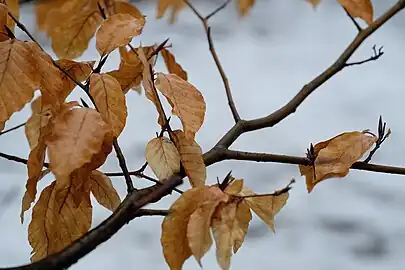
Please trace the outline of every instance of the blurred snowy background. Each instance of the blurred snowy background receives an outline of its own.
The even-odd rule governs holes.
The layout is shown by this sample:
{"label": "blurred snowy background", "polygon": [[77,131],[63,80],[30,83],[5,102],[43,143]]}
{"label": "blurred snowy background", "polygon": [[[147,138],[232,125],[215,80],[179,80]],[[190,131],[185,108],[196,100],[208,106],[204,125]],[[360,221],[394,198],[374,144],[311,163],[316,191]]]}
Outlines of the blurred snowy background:
{"label": "blurred snowy background", "polygon": [[[263,193],[285,186],[293,176],[297,180],[287,205],[276,218],[276,234],[272,233],[256,216],[251,224],[246,242],[232,260],[232,269],[262,269],[361,270],[370,269],[405,270],[405,177],[367,172],[353,171],[344,179],[329,180],[319,185],[308,196],[303,178],[299,176],[297,166],[280,164],[228,161],[208,167],[208,183],[214,183],[217,176],[224,177],[230,169],[235,177],[244,178],[247,185],[256,191]],[[248,17],[240,19],[233,3],[210,21],[215,45],[230,82],[236,104],[243,118],[249,119],[265,115],[285,104],[305,84],[330,65],[340,54],[356,34],[356,29],[337,2],[324,0],[315,12],[304,0],[259,0]],[[403,11],[365,42],[351,60],[362,60],[372,55],[372,45],[384,46],[385,55],[379,61],[346,69],[324,84],[300,106],[297,112],[275,127],[243,135],[231,148],[244,150],[303,156],[308,145],[334,136],[342,132],[369,128],[376,131],[378,116],[382,115],[394,133],[372,159],[374,163],[405,167],[405,130],[404,123],[405,75],[405,13]],[[211,57],[200,21],[187,8],[181,13],[176,24],[168,25],[166,19],[155,20],[155,1],[142,1],[137,6],[148,18],[143,35],[132,42],[136,45],[158,43],[169,37],[177,59],[189,74],[189,79],[203,94],[207,103],[206,121],[196,138],[206,152],[231,127],[233,121],[229,112],[221,80]],[[71,269],[167,269],[160,247],[160,225],[163,217],[144,217],[131,222],[110,240],[74,265]],[[0,159],[1,184],[0,189],[0,267],[13,266],[28,263],[31,249],[27,239],[27,229],[31,214],[26,213],[26,223],[21,226],[19,218],[21,199],[25,189],[26,170],[23,165]],[[126,129],[119,140],[130,168],[134,170],[142,166],[145,145],[158,129],[154,108],[144,96],[131,92],[127,97],[129,112]],[[22,129],[0,137],[0,151],[24,157],[28,156],[28,146]],[[21,19],[35,34],[34,17],[31,5],[24,5]],[[218,6],[220,1],[195,1],[198,9],[206,14]],[[110,214],[94,203],[93,227],[98,224]],[[10,127],[25,121],[31,110],[27,107],[6,123]],[[204,269],[218,269],[215,259],[215,252],[212,248],[203,261]],[[397,1],[393,0],[375,1],[375,15],[379,15]],[[120,171],[115,156],[111,154],[102,171]],[[93,40],[80,60],[98,59]],[[115,69],[119,62],[119,55],[114,53],[103,70]],[[125,193],[124,179],[114,177],[113,182],[124,198]],[[178,195],[166,198],[153,207],[166,208]],[[191,258],[185,263],[185,269],[199,269],[197,263]],[[35,33],[39,40],[49,49],[49,43],[41,33]],[[149,185],[145,180],[134,179],[136,186],[141,187]],[[47,177],[40,185],[41,189],[54,179]],[[76,91],[71,99],[83,96],[80,91]],[[157,70],[164,70],[160,62]]]}

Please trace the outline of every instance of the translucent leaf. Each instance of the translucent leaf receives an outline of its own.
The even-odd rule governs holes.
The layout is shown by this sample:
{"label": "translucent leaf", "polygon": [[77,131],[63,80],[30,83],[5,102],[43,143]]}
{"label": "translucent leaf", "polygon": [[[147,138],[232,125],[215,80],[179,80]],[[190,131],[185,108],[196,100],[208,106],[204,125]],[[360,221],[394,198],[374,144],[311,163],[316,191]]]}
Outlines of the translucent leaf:
{"label": "translucent leaf", "polygon": [[92,193],[98,202],[98,203],[111,211],[113,211],[118,207],[121,202],[120,198],[117,192],[113,186],[111,181],[106,175],[99,171],[95,170],[89,175],[89,181],[90,189]]}
{"label": "translucent leaf", "polygon": [[316,158],[315,161],[315,173],[313,170],[313,166],[305,166],[301,165],[299,166],[301,175],[305,175],[308,192],[311,192],[315,185],[324,180],[336,177],[345,177],[349,172],[350,167],[364,155],[372,146],[376,142],[377,138],[366,132],[361,132],[355,131],[351,132],[343,133],[329,140],[319,143],[314,146]]}
{"label": "translucent leaf", "polygon": [[180,155],[176,147],[168,138],[164,137],[155,138],[148,142],[145,152],[145,156],[148,163],[155,175],[161,180],[167,179],[175,173],[180,172]]}

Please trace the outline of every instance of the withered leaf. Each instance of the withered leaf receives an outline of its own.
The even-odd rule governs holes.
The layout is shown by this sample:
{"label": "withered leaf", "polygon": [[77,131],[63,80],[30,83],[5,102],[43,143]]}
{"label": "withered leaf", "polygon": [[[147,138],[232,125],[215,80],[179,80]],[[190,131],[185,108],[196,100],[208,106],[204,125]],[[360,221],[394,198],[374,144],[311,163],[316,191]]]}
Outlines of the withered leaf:
{"label": "withered leaf", "polygon": [[251,213],[250,208],[246,203],[245,201],[240,201],[242,202],[237,203],[236,214],[233,226],[233,231],[232,235],[233,241],[233,250],[235,254],[239,249],[243,243],[246,235],[248,231],[249,224],[252,218],[252,214]]}
{"label": "withered leaf", "polygon": [[187,236],[187,229],[191,214],[196,210],[204,194],[203,191],[206,188],[202,187],[203,188],[192,188],[183,193],[172,205],[169,210],[170,214],[164,218],[162,225],[161,243],[165,259],[170,268],[178,270],[181,269],[185,261],[192,255]]}
{"label": "withered leaf", "polygon": [[[274,218],[277,213],[284,207],[287,202],[289,195],[288,191],[277,196],[268,195],[270,196],[265,196],[247,197],[243,199],[249,207],[266,223],[273,232],[275,231],[274,224]],[[254,192],[245,186],[239,195],[246,196],[256,195]]]}
{"label": "withered leaf", "polygon": [[114,1],[107,6],[107,10],[109,14],[110,15],[122,13],[128,14],[137,19],[140,19],[144,17],[142,14],[136,7],[133,3],[129,3],[121,1]]}
{"label": "withered leaf", "polygon": [[36,25],[38,29],[39,30],[44,31],[48,30],[45,28],[49,27],[53,26],[46,24],[48,13],[49,15],[52,10],[60,8],[65,2],[68,2],[65,0],[37,0],[34,5],[36,16],[35,15],[36,21]]}
{"label": "withered leaf", "polygon": [[80,237],[90,229],[92,217],[92,208],[89,196],[76,207],[73,201],[72,196],[68,196],[60,210],[57,210],[55,202],[55,187],[56,183],[55,181],[43,190],[39,199],[33,209],[32,215],[32,219],[29,225],[28,232],[28,239],[33,249],[32,254],[31,261],[37,261],[51,254],[58,252]]}
{"label": "withered leaf", "polygon": [[184,80],[187,81],[188,75],[187,77],[187,72],[182,68],[180,64],[176,62],[176,60],[174,56],[170,51],[165,48],[163,48],[160,52],[164,60],[164,61],[169,73],[172,73],[177,75]]}
{"label": "withered leaf", "polygon": [[4,60],[0,64],[0,130],[2,130],[6,121],[10,118],[13,113],[21,110],[24,106],[27,103],[33,99],[34,92],[39,86],[39,76],[35,68],[35,60],[32,54],[30,42],[24,42],[14,39],[0,42],[0,58]]}
{"label": "withered leaf", "polygon": [[236,211],[237,203],[230,203],[226,204],[222,203],[218,206],[217,210],[212,219],[212,230],[216,245],[216,255],[218,263],[223,270],[228,270],[230,267],[230,262],[232,254],[232,248],[234,241],[233,235],[234,227],[234,222],[236,215]]}
{"label": "withered leaf", "polygon": [[374,15],[373,10],[373,6],[371,0],[338,0],[339,3],[350,13],[352,17],[356,18],[357,17],[362,19],[370,25],[373,21],[373,17]]}
{"label": "withered leaf", "polygon": [[0,42],[4,41],[9,39],[8,33],[5,26],[7,25],[8,13],[8,7],[5,5],[0,3]]}
{"label": "withered leaf", "polygon": [[111,180],[103,173],[99,171],[95,170],[89,175],[89,183],[90,189],[92,193],[100,205],[104,206],[107,210],[114,211],[118,207],[121,202],[120,198],[117,192],[113,186]]}
{"label": "withered leaf", "polygon": [[185,4],[183,0],[158,0],[157,13],[157,18],[159,19],[163,17],[166,11],[170,8],[171,8],[171,14],[169,18],[169,21],[171,24],[174,23],[178,14],[185,6]]}
{"label": "withered leaf", "polygon": [[52,47],[56,55],[60,58],[72,59],[81,56],[84,51],[88,48],[88,44],[90,40],[103,20],[97,5],[98,0],[89,0],[85,1],[81,0],[72,0],[66,1],[57,8],[53,9],[47,14],[46,25],[47,34],[52,40]]}
{"label": "withered leaf", "polygon": [[67,176],[76,169],[91,161],[94,155],[101,151],[103,143],[106,136],[111,130],[100,114],[93,109],[87,108],[74,108],[58,116],[55,120],[52,134],[46,138],[46,142],[48,149],[51,170],[57,177],[62,176]]}
{"label": "withered leaf", "polygon": [[255,4],[255,0],[239,0],[238,4],[239,12],[242,16],[245,16],[248,12],[254,5]]}
{"label": "withered leaf", "polygon": [[125,96],[121,89],[120,85],[117,80],[113,77],[107,74],[92,74],[90,78],[90,93],[93,98],[98,110],[101,114],[106,123],[110,125],[113,131],[114,136],[117,137],[120,135],[125,126],[127,117],[127,109]]}
{"label": "withered leaf", "polygon": [[[19,0],[0,0],[0,4],[1,3],[7,6],[10,13],[17,19],[19,19]],[[14,31],[15,26],[15,22],[9,15],[7,18],[7,26],[8,26],[10,30]]]}
{"label": "withered leaf", "polygon": [[112,15],[105,20],[101,25],[96,34],[96,47],[99,53],[103,56],[108,54],[117,48],[125,45],[129,43],[133,37],[141,34],[143,27],[145,23],[145,19],[141,18],[137,19],[128,14],[121,13]]}
{"label": "withered leaf", "polygon": [[157,137],[148,142],[145,151],[145,157],[149,165],[156,176],[161,180],[167,179],[175,173],[180,172],[180,155],[176,147],[168,138],[164,137]]}
{"label": "withered leaf", "polygon": [[313,166],[309,166],[299,165],[301,175],[305,175],[308,192],[311,192],[315,185],[324,180],[336,177],[345,177],[349,172],[350,167],[364,155],[372,146],[376,142],[377,138],[364,131],[364,132],[355,131],[353,132],[345,132],[329,140],[319,143],[314,146],[316,158],[315,161],[315,173],[313,170]]}
{"label": "withered leaf", "polygon": [[178,149],[182,163],[184,169],[192,187],[199,187],[204,186],[206,178],[206,167],[203,158],[201,147],[193,140],[187,139],[184,133],[180,130],[175,130],[172,134],[173,139],[177,149]]}
{"label": "withered leaf", "polygon": [[202,266],[201,261],[202,257],[206,254],[212,245],[212,240],[210,232],[211,220],[213,214],[218,205],[222,202],[227,202],[229,196],[223,192],[217,187],[207,187],[201,191],[203,194],[200,204],[195,211],[191,214],[190,219],[188,223],[187,230],[187,237],[189,242],[189,246],[192,253],[196,259],[200,266]]}
{"label": "withered leaf", "polygon": [[156,86],[167,99],[172,107],[172,113],[180,118],[186,138],[190,139],[194,139],[195,134],[201,127],[205,118],[206,105],[202,94],[192,85],[175,74],[170,74],[166,75],[162,73],[158,73],[156,82]]}
{"label": "withered leaf", "polygon": [[[120,56],[121,62],[118,70],[114,70],[107,73],[117,79],[121,86],[123,92],[126,93],[131,89],[139,91],[139,86],[142,81],[143,75],[144,66],[140,59],[138,55],[139,48],[135,48],[135,50],[130,49],[129,51],[124,47],[119,47]],[[148,57],[152,54],[156,46],[150,46],[146,47],[142,47]]]}

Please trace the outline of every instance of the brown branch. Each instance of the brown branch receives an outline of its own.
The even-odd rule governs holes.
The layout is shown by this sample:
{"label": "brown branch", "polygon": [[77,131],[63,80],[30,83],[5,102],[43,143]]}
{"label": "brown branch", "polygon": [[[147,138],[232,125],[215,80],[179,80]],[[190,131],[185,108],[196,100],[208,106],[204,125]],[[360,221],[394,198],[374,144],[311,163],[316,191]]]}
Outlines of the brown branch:
{"label": "brown branch", "polygon": [[361,27],[355,19],[349,12],[347,9],[342,6],[345,11],[347,15],[351,20],[352,22],[355,26],[359,33],[360,32],[362,31],[362,29]]}
{"label": "brown branch", "polygon": [[212,16],[216,14],[227,6],[231,2],[232,1],[228,0],[222,5],[209,14],[208,16],[204,17],[200,14],[194,6],[189,0],[184,0],[184,1],[201,21],[205,30],[209,46],[209,49],[222,79],[224,85],[227,98],[230,109],[234,119],[237,124],[241,119],[237,110],[236,106],[234,102],[229,83],[228,79],[222,66],[218,56],[215,49],[211,33],[211,29],[208,25],[208,21]]}
{"label": "brown branch", "polygon": [[162,215],[167,214],[166,211],[158,210],[144,210],[140,208],[149,203],[156,201],[169,194],[173,188],[182,183],[182,176],[176,175],[169,179],[162,185],[157,185],[131,193],[127,196],[116,211],[108,218],[95,228],[90,231],[63,250],[58,253],[49,256],[39,261],[24,266],[5,268],[0,268],[0,270],[50,270],[54,269],[56,270],[68,268],[94,249],[100,244],[108,240],[121,228],[134,218],[145,215]]}
{"label": "brown branch", "polygon": [[116,138],[113,142],[114,149],[116,153],[118,161],[119,161],[119,165],[123,173],[123,175],[125,179],[127,187],[127,193],[129,193],[135,190],[136,191],[135,187],[134,186],[130,175],[128,170],[124,156]]}
{"label": "brown branch", "polygon": [[[217,162],[224,160],[242,160],[246,161],[267,162],[282,163],[286,164],[307,165],[311,165],[309,160],[304,157],[300,157],[283,155],[263,153],[256,153],[240,151],[226,149],[224,148],[216,151],[216,155],[220,155],[220,160],[214,161]],[[355,162],[351,167],[351,169],[361,170],[391,174],[405,175],[405,168],[403,167],[386,166],[384,165],[371,164],[363,162]],[[207,164],[208,167],[211,164]]]}
{"label": "brown branch", "polygon": [[353,40],[339,57],[332,65],[306,85],[285,105],[267,116],[251,120],[241,120],[235,124],[207,154],[210,160],[212,158],[210,152],[214,150],[217,147],[223,147],[227,148],[243,133],[274,126],[296,111],[303,101],[319,87],[344,68],[348,60],[364,41],[384,24],[405,7],[405,0],[398,0],[396,4],[394,5],[387,11],[366,28],[359,32]]}

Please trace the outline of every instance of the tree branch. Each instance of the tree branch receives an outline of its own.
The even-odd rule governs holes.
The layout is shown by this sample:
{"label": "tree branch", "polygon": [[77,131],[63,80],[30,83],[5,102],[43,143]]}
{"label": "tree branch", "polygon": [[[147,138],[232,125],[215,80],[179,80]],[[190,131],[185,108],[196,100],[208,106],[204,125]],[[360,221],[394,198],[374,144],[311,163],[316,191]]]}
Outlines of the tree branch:
{"label": "tree branch", "polygon": [[6,130],[4,130],[0,132],[0,136],[15,130],[25,126],[26,123],[22,123],[18,125],[13,127]]}
{"label": "tree branch", "polygon": [[56,270],[68,268],[94,249],[100,244],[106,241],[110,238],[121,228],[134,218],[145,215],[162,215],[167,213],[161,210],[148,210],[140,208],[149,203],[156,201],[170,193],[173,188],[182,183],[182,177],[178,175],[174,175],[162,185],[157,185],[128,194],[117,210],[108,218],[95,228],[90,231],[63,250],[58,253],[49,256],[39,261],[24,266],[5,268],[0,268],[0,270],[50,270],[54,269]]}
{"label": "tree branch", "polygon": [[210,51],[218,70],[220,74],[224,85],[227,98],[229,106],[235,122],[236,123],[241,120],[235,104],[233,98],[230,87],[228,79],[222,66],[218,56],[215,49],[211,33],[211,29],[208,25],[208,20],[213,16],[226,7],[226,6],[232,1],[228,0],[223,4],[205,17],[203,17],[189,0],[183,0],[200,20],[202,22],[207,38]]}
{"label": "tree branch", "polygon": [[[398,0],[396,4],[394,5],[387,11],[366,28],[359,32],[353,40],[339,57],[332,65],[303,87],[289,102],[279,109],[267,116],[251,120],[241,120],[234,125],[221,139],[211,151],[212,151],[217,147],[223,147],[227,148],[243,133],[274,126],[296,111],[303,101],[319,87],[344,68],[348,60],[363,42],[372,34],[405,7],[405,0]],[[208,151],[208,156],[211,156]]]}

